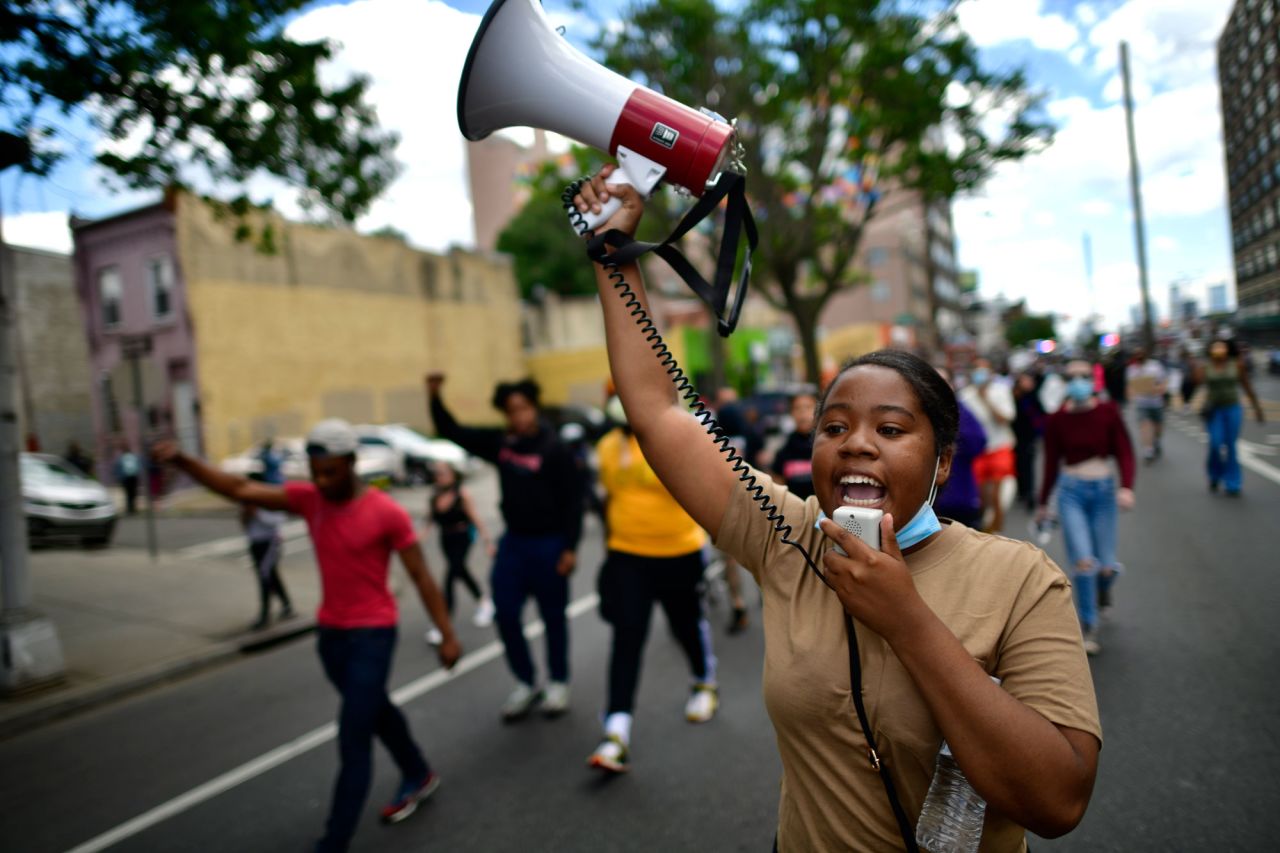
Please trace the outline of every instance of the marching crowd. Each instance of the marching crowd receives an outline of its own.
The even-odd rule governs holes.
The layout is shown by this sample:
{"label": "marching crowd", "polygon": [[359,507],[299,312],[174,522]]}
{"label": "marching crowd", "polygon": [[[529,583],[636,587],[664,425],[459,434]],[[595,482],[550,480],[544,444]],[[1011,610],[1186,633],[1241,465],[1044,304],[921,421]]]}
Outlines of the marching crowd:
{"label": "marching crowd", "polygon": [[[392,554],[398,555],[435,627],[427,636],[448,668],[463,654],[451,622],[459,582],[476,602],[475,623],[496,626],[514,684],[499,713],[504,720],[565,713],[572,701],[567,607],[588,495],[602,499],[607,553],[597,577],[600,613],[613,631],[599,741],[587,764],[609,774],[629,769],[637,681],[654,606],[661,606],[690,668],[683,715],[694,724],[713,719],[719,704],[712,636],[704,608],[704,575],[712,546],[722,553],[732,604],[731,633],[748,625],[738,567],[756,581],[763,601],[764,695],[784,768],[774,849],[914,849],[913,833],[940,749],[952,756],[987,805],[983,849],[1023,850],[1027,828],[1049,838],[1069,831],[1081,820],[1094,784],[1102,731],[1086,655],[1099,652],[1098,623],[1122,568],[1117,555],[1116,511],[1133,508],[1137,459],[1159,460],[1163,415],[1173,393],[1201,410],[1210,438],[1206,469],[1210,490],[1239,495],[1242,485],[1235,445],[1246,399],[1264,416],[1232,341],[1213,341],[1206,360],[1177,375],[1142,352],[1104,364],[1084,359],[1028,367],[1007,377],[984,357],[954,375],[905,352],[882,350],[847,363],[825,387],[793,396],[790,431],[768,450],[731,394],[717,397],[715,435],[684,406],[611,283],[620,274],[645,305],[639,268],[597,269],[613,382],[607,409],[615,426],[596,446],[599,494],[580,448],[565,442],[541,414],[538,385],[528,380],[498,385],[491,401],[504,420],[501,427],[460,424],[446,403],[444,374],[425,379],[430,415],[438,433],[497,468],[502,531],[488,531],[459,471],[440,465],[425,510],[446,559],[441,585],[429,570],[409,511],[355,475],[356,432],[343,421],[322,421],[307,436],[311,482],[234,476],[161,442],[152,455],[242,506],[261,583],[263,620],[273,597],[292,607],[276,572],[279,514],[301,515],[313,540],[322,585],[317,648],[324,673],[339,694],[339,769],[320,851],[346,850],[368,797],[375,738],[390,751],[403,780],[381,813],[392,824],[409,816],[440,782],[386,690],[399,616],[387,579]],[[1058,518],[1068,554],[1065,574],[1036,545],[999,536],[1015,499],[1043,526]],[[584,213],[617,194],[623,203],[607,225],[631,234],[644,207],[630,187],[605,187],[602,174],[583,184],[575,201]],[[870,547],[829,518],[842,505],[882,510],[879,549]],[[531,597],[545,626],[545,656],[540,667],[523,633],[522,612]],[[467,556],[478,539],[492,565],[485,586],[472,575]],[[1140,428],[1136,452],[1123,413],[1130,405]],[[726,445],[751,467],[726,464]]]}

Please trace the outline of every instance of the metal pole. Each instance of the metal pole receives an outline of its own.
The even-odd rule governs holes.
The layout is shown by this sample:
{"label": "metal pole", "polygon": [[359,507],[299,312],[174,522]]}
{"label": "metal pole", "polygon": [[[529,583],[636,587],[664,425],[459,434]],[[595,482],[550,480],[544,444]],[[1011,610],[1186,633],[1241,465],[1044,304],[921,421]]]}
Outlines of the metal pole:
{"label": "metal pole", "polygon": [[148,550],[153,563],[157,558],[157,546],[150,466],[150,454],[145,438],[144,424],[145,420],[140,361],[141,356],[136,352],[129,355],[131,368],[135,413],[137,428],[140,465],[140,479],[144,488],[145,510]]}
{"label": "metal pole", "polygon": [[15,363],[17,308],[17,288],[9,252],[0,233],[0,596],[3,600],[0,609],[0,692],[9,693],[20,691],[37,684],[60,679],[66,668],[56,627],[51,620],[33,609],[28,559],[27,529],[21,494],[19,457],[20,443],[16,412]]}
{"label": "metal pole", "polygon": [[27,532],[21,494],[19,456],[21,445],[17,421],[15,348],[17,300],[16,286],[12,274],[11,253],[0,236],[0,594],[3,598],[3,611],[6,617],[27,609],[32,601],[29,581]]}
{"label": "metal pole", "polygon": [[1140,186],[1140,174],[1137,154],[1133,112],[1133,102],[1130,78],[1128,46],[1123,40],[1120,44],[1120,55],[1130,167],[1130,186],[1143,313],[1143,341],[1149,356],[1154,356],[1155,344],[1148,278],[1148,268],[1144,219]]}

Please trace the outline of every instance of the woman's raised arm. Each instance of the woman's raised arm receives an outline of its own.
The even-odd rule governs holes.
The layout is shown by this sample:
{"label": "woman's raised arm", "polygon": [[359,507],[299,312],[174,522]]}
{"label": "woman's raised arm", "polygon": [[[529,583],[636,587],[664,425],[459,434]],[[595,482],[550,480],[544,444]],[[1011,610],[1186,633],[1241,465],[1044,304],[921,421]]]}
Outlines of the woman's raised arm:
{"label": "woman's raised arm", "polygon": [[[713,538],[716,534],[738,478],[698,419],[679,403],[672,380],[638,323],[628,300],[621,299],[607,268],[596,264],[596,274],[603,311],[609,358],[613,377],[629,423],[640,444],[646,460],[675,499]],[[605,180],[615,167],[607,166],[583,186],[575,201],[583,213],[616,194],[623,204],[610,220],[600,226],[602,231],[616,229],[632,235],[643,213],[643,201],[632,186],[605,186]],[[638,266],[631,264],[617,268],[634,295],[635,302],[647,313],[649,306]]]}

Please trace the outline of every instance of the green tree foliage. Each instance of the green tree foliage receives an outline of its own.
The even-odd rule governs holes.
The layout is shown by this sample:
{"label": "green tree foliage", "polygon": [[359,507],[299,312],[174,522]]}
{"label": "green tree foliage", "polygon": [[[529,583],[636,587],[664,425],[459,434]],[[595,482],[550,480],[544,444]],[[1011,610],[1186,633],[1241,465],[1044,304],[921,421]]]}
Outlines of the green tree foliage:
{"label": "green tree foliage", "polygon": [[1005,330],[1005,337],[1011,347],[1019,347],[1036,340],[1050,340],[1057,339],[1052,315],[1037,315],[1023,314],[1008,321]]}
{"label": "green tree foliage", "polygon": [[758,290],[796,320],[811,381],[818,377],[817,326],[821,311],[835,293],[866,280],[854,263],[867,222],[884,207],[865,186],[873,175],[878,188],[899,187],[916,191],[927,200],[946,199],[979,185],[1000,161],[1015,160],[1048,144],[1053,130],[1041,116],[1041,96],[1031,92],[1021,71],[995,72],[981,68],[974,44],[958,27],[950,4],[893,0],[750,0],[724,8],[711,0],[636,0],[624,13],[621,25],[602,29],[595,46],[606,65],[686,104],[709,107],[736,118],[746,151],[748,187],[761,227],[761,244],[755,266]]}
{"label": "green tree foliage", "polygon": [[156,2],[152,0],[12,0],[0,6],[0,170],[10,167],[44,175],[63,155],[66,121],[86,120],[111,141],[128,143],[98,154],[98,161],[131,188],[151,188],[183,183],[183,177],[201,172],[217,184],[243,184],[256,174],[274,175],[302,191],[302,205],[352,222],[395,177],[399,168],[393,156],[398,137],[379,128],[374,110],[365,100],[367,80],[358,76],[337,87],[321,82],[320,65],[333,56],[330,42],[294,42],[283,33],[287,17],[307,4],[304,0],[216,0],[212,2]]}
{"label": "green tree foliage", "polygon": [[524,206],[508,223],[498,238],[496,249],[513,256],[515,274],[523,299],[536,298],[539,288],[562,295],[593,295],[596,291],[594,273],[586,257],[584,243],[571,229],[561,198],[565,185],[588,170],[590,153],[577,147],[570,156],[573,165],[568,166],[553,161],[544,164],[526,181],[530,195]]}

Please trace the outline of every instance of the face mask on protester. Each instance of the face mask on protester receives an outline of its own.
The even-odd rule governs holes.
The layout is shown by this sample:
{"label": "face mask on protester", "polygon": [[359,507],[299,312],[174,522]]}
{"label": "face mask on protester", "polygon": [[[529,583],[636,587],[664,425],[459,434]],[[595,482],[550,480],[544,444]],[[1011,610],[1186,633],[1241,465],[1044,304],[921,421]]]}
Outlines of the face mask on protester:
{"label": "face mask on protester", "polygon": [[976,385],[984,385],[990,380],[990,371],[986,368],[975,368],[971,373],[971,381]]}
{"label": "face mask on protester", "polygon": [[[940,463],[940,456],[935,462],[932,485],[927,499],[913,518],[896,533],[895,537],[900,550],[904,551],[941,530],[941,525],[933,509],[933,504],[938,490],[937,473]],[[814,526],[819,530],[821,521],[828,517],[821,510]]]}
{"label": "face mask on protester", "polygon": [[1074,402],[1083,402],[1088,400],[1093,394],[1093,383],[1090,379],[1083,377],[1073,377],[1067,384],[1067,394]]}

